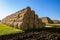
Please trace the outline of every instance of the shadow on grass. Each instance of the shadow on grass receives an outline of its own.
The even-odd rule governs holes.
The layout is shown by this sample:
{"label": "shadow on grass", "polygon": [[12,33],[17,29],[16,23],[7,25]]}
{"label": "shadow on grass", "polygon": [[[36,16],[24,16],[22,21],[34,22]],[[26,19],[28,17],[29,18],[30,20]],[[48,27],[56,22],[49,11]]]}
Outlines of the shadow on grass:
{"label": "shadow on grass", "polygon": [[32,32],[33,30],[33,32],[37,31],[38,32],[43,31],[52,32],[56,32],[60,33],[60,28],[51,28],[43,27],[45,28],[41,28],[35,29],[36,28],[24,30],[26,32]]}

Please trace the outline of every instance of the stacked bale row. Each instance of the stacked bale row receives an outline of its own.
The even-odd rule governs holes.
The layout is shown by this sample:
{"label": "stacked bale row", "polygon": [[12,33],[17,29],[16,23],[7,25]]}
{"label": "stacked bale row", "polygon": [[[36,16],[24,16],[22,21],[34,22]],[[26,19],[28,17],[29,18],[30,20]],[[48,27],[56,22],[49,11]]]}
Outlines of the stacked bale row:
{"label": "stacked bale row", "polygon": [[42,21],[40,22],[38,17],[33,10],[30,9],[30,7],[28,7],[24,9],[13,14],[8,16],[2,20],[2,23],[4,23],[8,25],[13,26],[16,28],[26,29],[37,28],[44,26],[42,25]]}
{"label": "stacked bale row", "polygon": [[39,23],[39,28],[45,27],[46,24],[44,22],[43,23],[41,18],[40,18],[38,19]]}
{"label": "stacked bale row", "polygon": [[1,21],[0,19],[0,23],[1,25]]}
{"label": "stacked bale row", "polygon": [[51,23],[52,25],[53,21],[48,17],[41,17],[40,20],[41,18],[42,22],[46,24]]}
{"label": "stacked bale row", "polygon": [[59,20],[53,20],[54,25],[55,24],[59,24],[60,23]]}

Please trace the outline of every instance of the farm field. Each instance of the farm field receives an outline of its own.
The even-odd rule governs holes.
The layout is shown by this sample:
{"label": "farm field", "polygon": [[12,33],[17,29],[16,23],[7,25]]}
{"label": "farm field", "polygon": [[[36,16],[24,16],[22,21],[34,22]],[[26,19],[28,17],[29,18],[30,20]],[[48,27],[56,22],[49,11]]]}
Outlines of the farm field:
{"label": "farm field", "polygon": [[10,27],[10,26],[4,24],[0,24],[0,35],[6,35],[14,33],[23,32],[23,30],[18,29]]}
{"label": "farm field", "polygon": [[[6,35],[14,33],[23,32],[23,30],[19,29],[13,28],[10,26],[3,24],[0,23],[0,35]],[[46,27],[50,28],[56,26],[60,26],[60,24],[46,24],[45,28]]]}

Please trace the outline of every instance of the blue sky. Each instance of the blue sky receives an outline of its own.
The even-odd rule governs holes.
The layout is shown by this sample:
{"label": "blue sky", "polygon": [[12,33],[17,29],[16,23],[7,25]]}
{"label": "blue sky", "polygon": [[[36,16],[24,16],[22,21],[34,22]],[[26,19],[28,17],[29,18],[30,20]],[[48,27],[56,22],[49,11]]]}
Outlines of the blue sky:
{"label": "blue sky", "polygon": [[51,18],[52,19],[56,19],[60,20],[60,0],[0,0],[0,19],[2,19],[8,15],[12,14],[13,13],[26,7],[29,6],[33,9],[31,10],[35,10],[36,14],[40,17],[46,17],[46,16]]}

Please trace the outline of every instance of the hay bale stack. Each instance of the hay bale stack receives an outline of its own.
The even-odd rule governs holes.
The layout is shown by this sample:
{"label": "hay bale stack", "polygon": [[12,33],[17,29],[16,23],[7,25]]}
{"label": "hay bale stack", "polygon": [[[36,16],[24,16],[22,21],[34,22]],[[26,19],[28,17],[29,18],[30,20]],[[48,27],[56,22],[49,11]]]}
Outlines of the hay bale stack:
{"label": "hay bale stack", "polygon": [[0,23],[1,25],[1,21],[0,19]]}
{"label": "hay bale stack", "polygon": [[48,17],[41,17],[43,23],[47,24],[50,23],[52,24],[54,22]]}
{"label": "hay bale stack", "polygon": [[38,17],[35,13],[33,20],[32,24],[33,22],[33,28],[38,28]]}
{"label": "hay bale stack", "polygon": [[42,22],[42,21],[39,17],[38,21],[39,21],[38,25],[40,26],[38,26],[39,28],[43,26],[41,26]]}
{"label": "hay bale stack", "polygon": [[39,28],[45,27],[46,24],[42,22],[42,19],[40,18],[37,20],[39,21],[38,26],[39,24]]}
{"label": "hay bale stack", "polygon": [[60,22],[59,20],[53,20],[54,25],[55,24],[59,24]]}
{"label": "hay bale stack", "polygon": [[18,28],[26,30],[28,27],[28,25],[27,24],[23,22],[19,22],[18,24]]}
{"label": "hay bale stack", "polygon": [[13,23],[15,22],[10,22],[9,25],[13,27],[14,26]]}
{"label": "hay bale stack", "polygon": [[18,22],[13,22],[13,26],[16,28],[18,28]]}
{"label": "hay bale stack", "polygon": [[[7,17],[2,20],[2,23],[6,23],[5,24],[13,26],[17,28],[26,29],[24,30],[34,28],[42,27],[42,22],[39,22],[39,19],[37,15],[36,15],[34,10],[30,10],[32,9],[29,7],[25,8],[20,11],[17,11],[17,12],[7,16]],[[39,27],[39,25],[40,25],[40,26]]]}

